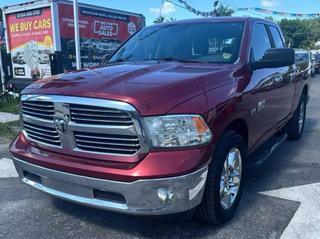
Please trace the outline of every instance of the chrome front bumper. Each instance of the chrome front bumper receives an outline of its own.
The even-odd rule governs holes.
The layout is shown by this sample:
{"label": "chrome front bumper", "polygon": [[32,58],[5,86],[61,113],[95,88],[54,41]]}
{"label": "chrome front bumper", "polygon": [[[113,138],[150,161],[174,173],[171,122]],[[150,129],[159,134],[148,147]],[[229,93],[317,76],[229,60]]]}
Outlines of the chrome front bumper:
{"label": "chrome front bumper", "polygon": [[173,214],[189,210],[201,203],[208,170],[207,166],[189,174],[176,177],[153,179],[147,179],[130,182],[125,182],[113,181],[77,175],[49,169],[28,163],[16,158],[12,158],[20,178],[24,183],[50,195],[81,204],[108,210],[125,213],[139,215],[158,215]]}

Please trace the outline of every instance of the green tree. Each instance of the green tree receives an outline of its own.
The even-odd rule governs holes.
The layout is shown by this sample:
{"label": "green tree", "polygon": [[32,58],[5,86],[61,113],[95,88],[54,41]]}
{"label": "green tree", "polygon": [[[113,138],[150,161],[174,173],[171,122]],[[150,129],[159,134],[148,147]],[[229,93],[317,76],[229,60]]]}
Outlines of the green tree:
{"label": "green tree", "polygon": [[308,39],[309,39],[308,33],[308,29],[307,24],[305,20],[296,19],[294,20],[282,19],[279,23],[279,24],[281,28],[287,44],[290,44],[291,47],[300,48],[306,47]]}
{"label": "green tree", "polygon": [[216,11],[217,16],[233,16],[231,15],[235,12],[234,9],[230,8],[228,7],[230,6],[220,4],[216,10]]}
{"label": "green tree", "polygon": [[166,20],[165,19],[162,15],[161,17],[156,18],[153,22],[156,24],[162,23]]}
{"label": "green tree", "polygon": [[287,44],[290,44],[291,47],[297,48],[312,49],[314,48],[314,44],[319,40],[320,40],[320,21],[319,17],[314,19],[296,19],[292,20],[286,19],[282,19],[279,23],[284,35]]}
{"label": "green tree", "polygon": [[3,21],[2,16],[2,9],[0,7],[0,21]]}
{"label": "green tree", "polygon": [[266,17],[265,18],[265,19],[271,21],[275,22],[274,18],[272,16],[268,16]]}

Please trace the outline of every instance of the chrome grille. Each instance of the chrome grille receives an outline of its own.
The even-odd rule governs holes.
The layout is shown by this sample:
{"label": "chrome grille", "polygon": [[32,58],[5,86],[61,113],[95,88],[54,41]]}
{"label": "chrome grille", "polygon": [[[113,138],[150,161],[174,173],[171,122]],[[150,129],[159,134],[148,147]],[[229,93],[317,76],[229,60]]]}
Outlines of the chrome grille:
{"label": "chrome grille", "polygon": [[78,148],[87,151],[97,152],[101,153],[124,154],[133,154],[137,152],[140,148],[139,139],[137,136],[130,136],[118,135],[106,134],[94,133],[74,132],[76,144]]}
{"label": "chrome grille", "polygon": [[123,111],[119,110],[102,107],[83,105],[75,104],[70,104],[70,111],[71,121],[76,123],[85,124],[108,125],[118,125],[123,126],[121,125],[128,126],[133,125],[133,122],[128,112]]}
{"label": "chrome grille", "polygon": [[29,116],[46,120],[53,120],[54,112],[54,105],[52,102],[40,101],[24,101],[26,102],[22,102],[22,113]]}
{"label": "chrome grille", "polygon": [[[24,132],[28,140],[38,145],[49,149],[53,147],[56,151],[73,155],[93,157],[99,159],[99,154],[129,156],[139,154],[143,155],[149,151],[149,147],[145,140],[138,114],[134,107],[124,102],[90,98],[53,95],[21,95],[21,115],[23,124]],[[83,155],[79,155],[82,151]]]}
{"label": "chrome grille", "polygon": [[32,139],[41,143],[43,143],[56,146],[60,146],[60,139],[58,133],[56,129],[52,127],[47,127],[39,125],[34,124],[24,121],[23,123],[25,132],[27,133],[28,137]]}

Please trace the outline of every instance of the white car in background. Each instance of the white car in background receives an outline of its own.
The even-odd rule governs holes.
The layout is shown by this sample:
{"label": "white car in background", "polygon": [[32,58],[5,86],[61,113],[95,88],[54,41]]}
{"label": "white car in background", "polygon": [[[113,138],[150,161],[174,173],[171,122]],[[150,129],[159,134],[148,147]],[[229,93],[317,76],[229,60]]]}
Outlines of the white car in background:
{"label": "white car in background", "polygon": [[107,52],[109,48],[108,49],[109,45],[108,44],[100,40],[96,39],[89,39],[81,43],[81,50],[87,50],[91,49],[95,51],[100,53]]}
{"label": "white car in background", "polygon": [[81,43],[81,49],[83,50],[87,50],[92,49],[97,52],[107,54],[105,53],[109,54],[113,53],[121,44],[121,41],[116,39],[100,39],[102,40],[96,39],[89,39]]}
{"label": "white car in background", "polygon": [[39,50],[38,53],[38,60],[39,64],[49,64],[50,62],[49,55],[47,51],[45,50]]}
{"label": "white car in background", "polygon": [[99,44],[96,39],[88,39],[81,43],[81,49],[83,50],[94,49],[94,50],[98,49],[98,44]]}
{"label": "white car in background", "polygon": [[25,64],[24,59],[24,52],[15,52],[12,58],[13,63],[18,64]]}

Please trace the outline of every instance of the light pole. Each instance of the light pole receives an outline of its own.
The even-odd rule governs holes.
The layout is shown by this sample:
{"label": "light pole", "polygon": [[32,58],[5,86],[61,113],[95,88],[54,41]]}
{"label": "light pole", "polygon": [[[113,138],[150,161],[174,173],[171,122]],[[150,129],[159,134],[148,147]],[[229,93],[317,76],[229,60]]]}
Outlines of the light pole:
{"label": "light pole", "polygon": [[75,39],[76,63],[77,70],[81,69],[81,62],[80,45],[80,33],[79,24],[78,7],[78,0],[73,0],[73,4],[74,18],[74,25]]}

